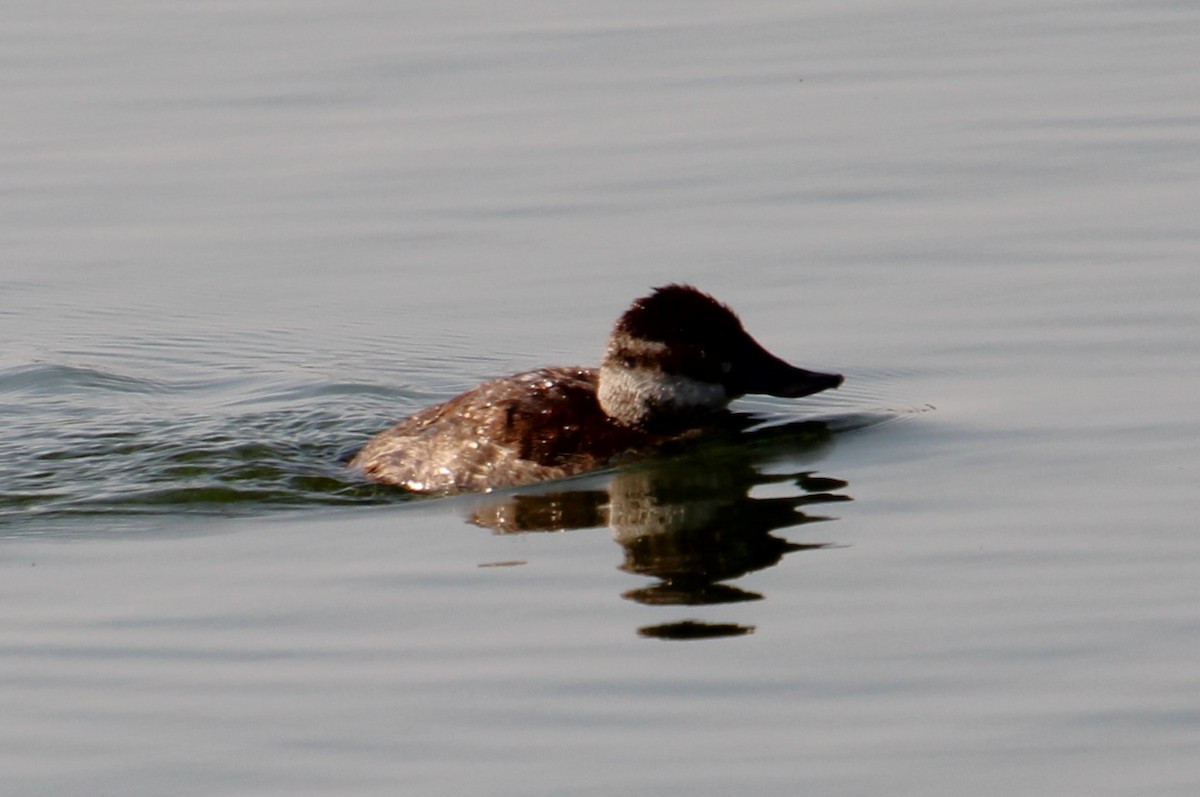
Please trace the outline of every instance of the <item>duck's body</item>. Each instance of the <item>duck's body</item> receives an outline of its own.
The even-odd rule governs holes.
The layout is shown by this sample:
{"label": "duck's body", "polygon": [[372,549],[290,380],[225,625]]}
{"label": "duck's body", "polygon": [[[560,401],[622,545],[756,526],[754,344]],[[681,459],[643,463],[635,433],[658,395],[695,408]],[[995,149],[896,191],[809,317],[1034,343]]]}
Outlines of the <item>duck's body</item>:
{"label": "duck's body", "polygon": [[564,367],[543,369],[492,380],[442,404],[425,409],[370,440],[350,464],[359,467],[373,480],[399,485],[413,491],[436,493],[473,492],[563,478],[604,466],[623,453],[635,452],[650,443],[651,435],[616,423],[602,411],[596,397],[597,369]]}
{"label": "duck's body", "polygon": [[489,381],[453,399],[415,414],[370,440],[350,463],[370,478],[418,492],[442,494],[488,490],[564,478],[654,450],[662,444],[708,422],[734,398],[751,392],[797,397],[840,385],[843,377],[797,369],[770,354],[748,335],[730,309],[692,287],[671,285],[635,302],[615,325],[601,368],[547,368]]}

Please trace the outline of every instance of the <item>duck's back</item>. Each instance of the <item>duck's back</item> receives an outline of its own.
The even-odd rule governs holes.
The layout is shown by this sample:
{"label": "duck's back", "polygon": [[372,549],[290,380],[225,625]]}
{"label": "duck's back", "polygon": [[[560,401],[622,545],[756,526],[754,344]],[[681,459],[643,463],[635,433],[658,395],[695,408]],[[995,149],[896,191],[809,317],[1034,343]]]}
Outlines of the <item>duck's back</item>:
{"label": "duck's back", "polygon": [[369,441],[350,464],[363,470],[368,477],[419,492],[447,493],[515,486],[571,476],[604,465],[616,456],[645,444],[645,435],[615,423],[601,409],[596,397],[597,374],[594,368],[546,368],[489,381],[453,399],[409,417]]}

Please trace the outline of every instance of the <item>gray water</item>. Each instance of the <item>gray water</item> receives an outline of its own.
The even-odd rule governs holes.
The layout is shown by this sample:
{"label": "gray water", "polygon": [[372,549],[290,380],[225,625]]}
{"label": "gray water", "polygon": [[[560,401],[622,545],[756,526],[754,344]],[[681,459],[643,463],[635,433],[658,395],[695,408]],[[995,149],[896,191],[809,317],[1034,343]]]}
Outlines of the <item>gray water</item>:
{"label": "gray water", "polygon": [[[457,5],[410,3],[177,4],[9,2],[0,36],[0,569],[0,769],[6,794],[836,795],[905,794],[1191,795],[1200,791],[1200,410],[1200,229],[1200,9],[1191,3],[661,3]],[[766,426],[738,443],[514,493],[424,501],[364,483],[340,465],[375,430],[491,376],[548,364],[595,364],[612,320],[651,285],[690,281],[732,305],[758,340],[793,363],[846,373],[843,389],[800,401],[742,400]]]}

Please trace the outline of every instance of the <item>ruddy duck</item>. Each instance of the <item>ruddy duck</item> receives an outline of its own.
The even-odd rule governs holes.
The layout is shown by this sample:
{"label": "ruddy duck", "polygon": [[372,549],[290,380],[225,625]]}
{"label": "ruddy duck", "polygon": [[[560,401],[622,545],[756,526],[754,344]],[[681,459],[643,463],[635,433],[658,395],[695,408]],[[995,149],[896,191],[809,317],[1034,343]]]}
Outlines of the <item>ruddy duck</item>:
{"label": "ruddy duck", "polygon": [[371,439],[350,462],[372,480],[397,485],[416,492],[440,494],[490,490],[567,477],[651,451],[711,421],[735,398],[751,393],[797,398],[841,385],[843,376],[795,368],[767,351],[747,333],[733,311],[710,296],[688,285],[667,285],[634,302],[614,325],[600,368],[564,367],[545,368],[489,381],[446,402],[413,415]]}

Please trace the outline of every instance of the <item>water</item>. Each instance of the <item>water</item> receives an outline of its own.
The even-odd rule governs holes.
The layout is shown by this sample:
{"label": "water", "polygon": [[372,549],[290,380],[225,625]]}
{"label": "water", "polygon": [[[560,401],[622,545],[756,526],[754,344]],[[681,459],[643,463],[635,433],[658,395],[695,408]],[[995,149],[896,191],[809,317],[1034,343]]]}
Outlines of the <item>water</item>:
{"label": "water", "polygon": [[[1194,794],[1200,784],[1197,462],[1200,454],[1197,207],[1200,165],[1200,13],[1189,4],[1056,3],[687,4],[449,8],[439,4],[92,4],[12,3],[4,24],[0,177],[0,751],[6,794],[461,794],[481,787],[494,794]],[[692,281],[731,304],[765,346],[797,364],[846,373],[843,389],[801,401],[742,401],[771,424],[750,441],[516,493],[419,501],[355,480],[338,463],[380,427],[491,376],[546,364],[594,364],[610,324],[631,299],[666,281]]]}

